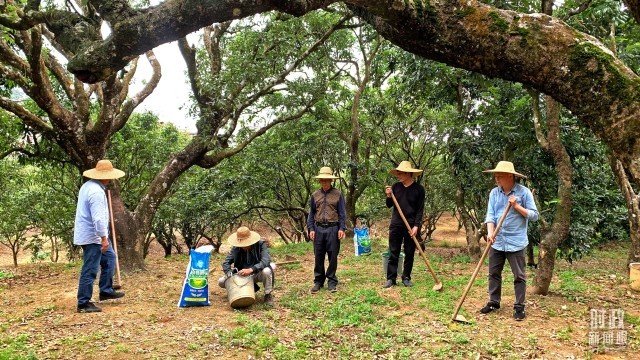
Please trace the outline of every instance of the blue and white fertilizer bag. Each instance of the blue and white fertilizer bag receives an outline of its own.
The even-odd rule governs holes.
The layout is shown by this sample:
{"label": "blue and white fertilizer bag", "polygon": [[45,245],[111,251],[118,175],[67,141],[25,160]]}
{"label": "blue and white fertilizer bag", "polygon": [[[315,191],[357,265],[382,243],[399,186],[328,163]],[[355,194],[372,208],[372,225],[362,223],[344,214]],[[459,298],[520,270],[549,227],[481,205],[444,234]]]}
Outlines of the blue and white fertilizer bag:
{"label": "blue and white fertilizer bag", "polygon": [[214,247],[210,245],[206,245],[195,249],[190,249],[190,261],[187,267],[186,274],[181,295],[179,300],[178,307],[201,306],[210,306],[209,295],[209,289],[208,282],[210,254]]}
{"label": "blue and white fertilizer bag", "polygon": [[369,230],[366,226],[362,228],[354,228],[354,246],[355,256],[368,255],[371,253],[371,242],[369,236]]}

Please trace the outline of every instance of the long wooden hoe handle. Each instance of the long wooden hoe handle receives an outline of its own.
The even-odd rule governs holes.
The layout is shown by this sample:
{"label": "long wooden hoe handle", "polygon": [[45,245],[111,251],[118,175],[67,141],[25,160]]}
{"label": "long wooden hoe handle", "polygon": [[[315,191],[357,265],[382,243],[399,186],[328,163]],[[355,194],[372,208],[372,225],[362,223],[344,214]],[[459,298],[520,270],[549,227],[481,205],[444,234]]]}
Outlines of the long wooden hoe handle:
{"label": "long wooden hoe handle", "polygon": [[[422,248],[414,234],[412,238],[421,256],[424,260],[436,284],[436,287],[438,287],[438,291],[442,287],[440,282],[437,277],[433,269],[430,265],[428,260]],[[391,196],[397,210],[406,226],[410,234],[412,229],[405,217],[395,196],[391,190]]]}
{"label": "long wooden hoe handle", "polygon": [[[480,268],[484,261],[491,247],[488,243],[479,261],[466,287],[462,296],[457,305],[452,318],[455,321],[459,311],[478,273]],[[512,204],[508,203],[494,231],[496,235],[502,225]]]}
{"label": "long wooden hoe handle", "polygon": [[112,231],[111,231],[113,246],[116,257],[116,274],[117,284],[121,286],[121,279],[120,274],[118,254],[116,238],[116,233],[115,229],[113,212],[112,207],[112,203],[110,190],[107,190],[109,210],[110,216],[111,227]]}

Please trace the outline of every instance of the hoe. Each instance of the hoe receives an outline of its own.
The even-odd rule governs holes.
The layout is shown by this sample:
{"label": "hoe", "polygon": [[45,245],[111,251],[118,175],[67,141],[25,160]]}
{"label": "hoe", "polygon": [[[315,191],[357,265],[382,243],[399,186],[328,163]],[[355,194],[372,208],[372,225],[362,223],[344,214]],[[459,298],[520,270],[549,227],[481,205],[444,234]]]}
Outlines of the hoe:
{"label": "hoe", "polygon": [[[487,244],[479,262],[478,263],[466,287],[462,296],[457,305],[452,317],[452,321],[463,323],[472,323],[463,316],[458,314],[458,313],[478,273],[480,268],[484,261],[488,253],[491,246]],[[505,209],[503,214],[500,219],[494,231],[497,234],[511,206],[510,202]]]}

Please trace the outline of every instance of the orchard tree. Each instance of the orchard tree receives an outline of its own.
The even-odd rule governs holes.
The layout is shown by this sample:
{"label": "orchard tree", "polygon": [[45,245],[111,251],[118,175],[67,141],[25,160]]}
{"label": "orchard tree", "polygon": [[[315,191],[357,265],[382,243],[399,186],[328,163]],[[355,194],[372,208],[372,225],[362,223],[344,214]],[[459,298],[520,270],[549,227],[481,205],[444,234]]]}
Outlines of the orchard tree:
{"label": "orchard tree", "polygon": [[345,144],[349,160],[343,164],[345,169],[341,182],[346,188],[344,193],[346,205],[347,227],[349,231],[356,226],[356,206],[359,199],[371,183],[371,173],[379,167],[381,159],[372,155],[376,147],[380,146],[380,128],[384,119],[384,111],[377,111],[385,107],[384,94],[382,88],[389,77],[393,75],[394,69],[389,66],[389,60],[393,58],[394,49],[368,25],[360,20],[356,20],[350,32],[351,37],[340,49],[336,49],[332,59],[336,67],[340,69],[342,75],[335,84],[335,94],[326,112],[317,115],[327,123],[327,127],[334,129],[337,135]]}
{"label": "orchard tree", "polygon": [[[136,94],[129,94],[129,87],[137,70],[137,57],[130,62],[120,74],[113,74],[100,83],[85,85],[64,69],[64,61],[75,56],[64,39],[55,35],[56,26],[50,28],[40,24],[21,29],[0,27],[0,73],[3,80],[3,89],[10,89],[10,94],[0,94],[0,107],[22,123],[23,132],[30,135],[31,140],[22,142],[3,155],[7,156],[15,154],[23,158],[40,158],[63,163],[72,163],[76,168],[78,177],[82,171],[94,167],[98,160],[105,158],[111,136],[122,129],[132,112],[154,89],[160,78],[160,66],[150,50],[145,54],[153,69],[153,73],[144,87]],[[77,7],[84,11],[83,19],[90,22],[91,26],[77,26],[82,30],[84,41],[97,41],[101,38],[99,26],[101,21],[96,13],[89,8]],[[137,245],[125,237],[119,249],[119,255],[123,263],[136,267],[142,267]],[[2,18],[20,19],[35,3],[24,4],[7,1]],[[115,188],[114,206],[118,209],[124,208]],[[127,230],[117,233],[135,235],[130,226]]]}
{"label": "orchard tree", "polygon": [[35,218],[35,213],[33,210],[36,204],[35,190],[36,192],[34,181],[35,176],[33,167],[22,167],[14,160],[8,160],[4,159],[0,164],[2,175],[0,179],[0,245],[5,246],[11,250],[14,266],[18,267],[18,255],[21,249],[27,244],[28,238],[27,234],[30,230],[34,230]]}
{"label": "orchard tree", "polygon": [[[275,16],[241,20],[237,24],[221,23],[204,32],[205,47],[199,63],[196,48],[181,40],[180,46],[186,60],[198,116],[197,132],[183,148],[170,154],[148,179],[143,192],[134,194],[131,201],[120,197],[121,181],[112,186],[114,218],[119,239],[119,255],[123,269],[143,269],[143,248],[155,213],[178,177],[192,167],[213,168],[223,160],[238,153],[256,138],[277,124],[296,119],[311,109],[321,96],[319,91],[300,93],[301,83],[309,83],[322,90],[323,74],[312,77],[294,77],[289,74],[300,71],[310,57],[341,25],[340,15],[320,13],[321,20],[279,19]],[[5,80],[0,95],[0,107],[20,120],[26,129],[61,149],[65,157],[57,160],[70,162],[81,172],[94,166],[99,159],[105,158],[113,137],[124,127],[133,111],[154,89],[160,79],[160,66],[150,50],[145,53],[155,72],[138,94],[129,94],[129,87],[137,69],[137,57],[128,57],[125,71],[115,72],[90,85],[85,85],[64,69],[61,58],[69,59],[69,68],[78,54],[76,45],[101,42],[100,26],[103,20],[110,25],[114,36],[118,31],[118,16],[132,17],[140,10],[130,9],[127,2],[108,3],[98,2],[74,6],[68,1],[66,10],[50,7],[40,12],[40,2],[21,3],[8,0],[0,18],[0,73]],[[136,181],[142,174],[131,170],[125,182]],[[24,149],[17,148],[10,151],[25,153]],[[39,153],[45,155],[50,152],[43,148]],[[23,92],[29,101],[19,98]],[[20,88],[21,93],[6,89]],[[78,32],[69,37],[67,31]]]}
{"label": "orchard tree", "polygon": [[532,293],[544,295],[548,294],[549,288],[553,275],[553,270],[555,266],[556,252],[561,242],[565,240],[569,233],[571,221],[572,205],[572,183],[573,169],[570,156],[562,142],[560,128],[560,108],[558,102],[549,97],[545,97],[546,109],[546,134],[541,124],[544,120],[541,115],[539,100],[540,93],[531,90],[533,121],[537,139],[541,147],[550,154],[554,160],[558,186],[557,193],[558,204],[556,208],[552,223],[543,232],[539,246],[538,264],[533,284]]}
{"label": "orchard tree", "polygon": [[31,251],[36,253],[47,244],[50,252],[50,258],[52,262],[58,262],[60,250],[66,251],[67,259],[72,260],[78,255],[79,250],[73,246],[73,230],[77,199],[77,191],[79,184],[79,178],[77,174],[77,168],[67,163],[44,161],[34,161],[37,171],[37,186],[33,194],[34,200],[34,205],[33,209],[36,213],[35,217],[36,221],[33,225],[38,229],[40,236],[30,242]]}
{"label": "orchard tree", "polygon": [[[553,221],[549,227],[543,232],[539,246],[538,264],[533,284],[532,291],[535,294],[547,295],[553,275],[553,270],[555,266],[556,252],[561,242],[568,236],[571,222],[572,202],[572,181],[573,169],[570,157],[565,146],[562,142],[560,128],[560,120],[561,108],[559,103],[550,96],[545,96],[546,114],[546,134],[541,124],[544,120],[541,114],[539,102],[540,95],[539,91],[529,90],[532,101],[533,121],[537,139],[543,150],[549,153],[554,160],[556,173],[558,180],[557,198],[559,202],[554,215]],[[553,0],[542,0],[541,7],[541,12],[552,16],[553,8]]]}
{"label": "orchard tree", "polygon": [[[327,127],[327,122],[318,118],[317,112],[324,113],[324,101],[317,106],[316,113],[305,116],[297,122],[285,124],[255,141],[241,154],[221,166],[222,174],[211,190],[218,191],[224,190],[229,194],[223,206],[232,208],[237,200],[244,206],[243,218],[257,218],[279,235],[283,242],[290,243],[310,241],[306,222],[309,211],[309,202],[311,194],[320,186],[314,177],[322,166],[330,166],[337,174],[346,156],[345,144]],[[333,186],[339,186],[337,179]]]}
{"label": "orchard tree", "polygon": [[[380,104],[387,107],[381,126],[382,137],[377,150],[378,157],[382,158],[386,175],[386,184],[388,185],[398,180],[389,174],[389,170],[396,167],[403,160],[409,160],[415,168],[423,170],[422,175],[414,179],[425,188],[426,195],[423,222],[421,230],[423,244],[431,239],[431,234],[436,230],[438,218],[446,211],[451,210],[451,188],[446,180],[446,167],[443,161],[443,155],[445,148],[444,133],[438,124],[446,123],[451,115],[450,109],[446,107],[439,108],[432,100],[433,83],[422,83],[413,79],[417,76],[423,80],[425,79],[415,73],[415,62],[424,63],[423,59],[415,59],[410,54],[398,55],[390,65],[407,70],[390,80],[384,95],[385,101]],[[383,186],[377,188],[381,195]]]}

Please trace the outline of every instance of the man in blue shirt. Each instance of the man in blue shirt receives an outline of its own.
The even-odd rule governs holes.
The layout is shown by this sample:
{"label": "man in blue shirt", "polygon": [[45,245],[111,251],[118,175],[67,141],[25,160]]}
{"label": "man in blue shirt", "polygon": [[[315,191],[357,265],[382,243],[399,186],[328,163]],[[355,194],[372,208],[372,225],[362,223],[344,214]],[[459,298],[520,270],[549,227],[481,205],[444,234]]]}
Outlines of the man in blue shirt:
{"label": "man in blue shirt", "polygon": [[[527,178],[525,176],[515,171],[513,164],[507,161],[500,161],[494,169],[482,172],[494,173],[496,186],[490,193],[486,217],[488,235],[487,242],[491,247],[489,254],[489,273],[488,277],[489,301],[485,307],[480,310],[484,315],[500,308],[502,279],[501,275],[506,260],[508,260],[514,276],[515,301],[514,306],[514,318],[519,321],[525,318],[526,271],[525,264],[525,249],[528,244],[527,229],[528,221],[538,221],[539,215],[531,191],[526,187],[515,182],[515,177]],[[494,232],[496,225],[508,204],[512,205],[498,233]]]}
{"label": "man in blue shirt", "polygon": [[94,282],[101,267],[101,273],[99,283],[100,292],[99,297],[101,301],[123,297],[124,293],[115,292],[113,288],[112,279],[115,270],[116,256],[108,237],[110,216],[105,187],[110,180],[119,178],[125,175],[124,171],[114,168],[109,160],[100,160],[94,169],[84,171],[83,176],[91,179],[83,184],[79,192],[74,228],[74,245],[83,247],[83,264],[79,280],[77,311],[83,313],[101,312],[100,308],[90,301],[92,297]]}

